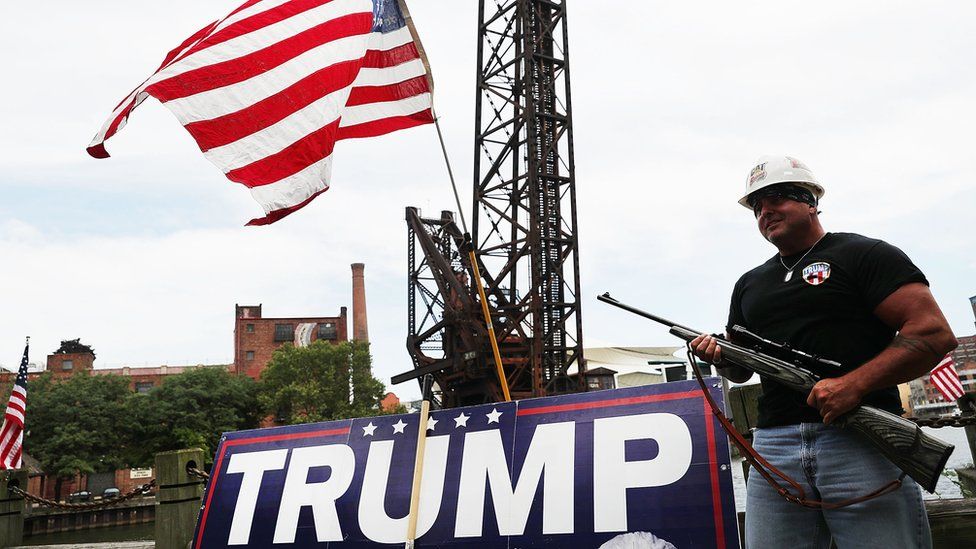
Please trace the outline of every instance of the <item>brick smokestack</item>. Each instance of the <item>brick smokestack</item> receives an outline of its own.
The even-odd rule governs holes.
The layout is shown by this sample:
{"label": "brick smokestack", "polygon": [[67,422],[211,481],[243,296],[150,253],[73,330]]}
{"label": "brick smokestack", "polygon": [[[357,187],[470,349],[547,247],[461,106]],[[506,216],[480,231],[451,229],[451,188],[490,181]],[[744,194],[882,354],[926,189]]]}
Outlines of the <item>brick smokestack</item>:
{"label": "brick smokestack", "polygon": [[362,341],[368,341],[368,334],[365,290],[364,281],[364,263],[355,263],[351,265],[352,271],[352,286],[353,340]]}

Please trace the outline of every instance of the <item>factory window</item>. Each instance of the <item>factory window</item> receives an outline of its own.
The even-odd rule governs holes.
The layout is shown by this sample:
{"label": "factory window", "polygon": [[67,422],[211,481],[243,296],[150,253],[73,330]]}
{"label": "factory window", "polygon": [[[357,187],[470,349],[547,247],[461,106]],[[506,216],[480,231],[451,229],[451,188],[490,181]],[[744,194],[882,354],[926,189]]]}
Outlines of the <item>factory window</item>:
{"label": "factory window", "polygon": [[317,338],[321,340],[333,340],[337,339],[337,334],[336,325],[331,322],[326,323],[320,323],[318,326],[318,334]]}
{"label": "factory window", "polygon": [[247,361],[251,361],[254,360],[254,351],[246,351],[246,359]]}
{"label": "factory window", "polygon": [[68,371],[73,369],[73,361],[71,360],[64,360],[62,363],[62,370]]}
{"label": "factory window", "polygon": [[289,341],[293,341],[294,337],[294,325],[290,324],[275,324],[275,332],[274,341],[277,342]]}
{"label": "factory window", "polygon": [[149,392],[154,387],[154,383],[151,381],[144,381],[140,382],[135,382],[135,391],[140,394],[144,394]]}
{"label": "factory window", "polygon": [[246,327],[246,332],[249,333],[254,333],[255,329],[254,328],[254,324],[247,324]]}

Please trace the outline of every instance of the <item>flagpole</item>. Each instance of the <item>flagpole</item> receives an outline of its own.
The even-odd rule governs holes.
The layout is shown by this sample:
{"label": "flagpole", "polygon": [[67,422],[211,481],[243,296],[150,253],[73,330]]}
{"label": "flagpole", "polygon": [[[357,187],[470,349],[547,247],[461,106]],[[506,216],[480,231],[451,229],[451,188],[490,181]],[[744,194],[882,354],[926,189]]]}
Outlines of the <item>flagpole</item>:
{"label": "flagpole", "polygon": [[422,400],[419,427],[411,493],[407,533],[404,549],[414,549],[419,512],[419,508],[425,453],[426,435],[429,418],[429,413],[433,379],[430,373],[422,377]]}
{"label": "flagpole", "polygon": [[452,168],[448,155],[443,137],[441,128],[439,124],[439,118],[435,116],[434,121],[445,162],[448,172],[453,192],[456,202],[464,233],[468,234],[468,229],[461,205],[459,195]]}
{"label": "flagpole", "polygon": [[505,402],[511,401],[510,391],[501,360],[500,353],[482,281],[475,251],[475,244],[471,239],[463,213],[456,184],[439,123],[439,119],[435,114],[434,119],[437,132],[453,190],[462,224],[470,262],[482,307],[482,311],[492,349],[497,374]]}
{"label": "flagpole", "polygon": [[407,534],[404,549],[414,549],[419,513],[419,509],[425,451],[426,434],[429,416],[429,401],[425,397],[421,406],[419,428],[412,485]]}

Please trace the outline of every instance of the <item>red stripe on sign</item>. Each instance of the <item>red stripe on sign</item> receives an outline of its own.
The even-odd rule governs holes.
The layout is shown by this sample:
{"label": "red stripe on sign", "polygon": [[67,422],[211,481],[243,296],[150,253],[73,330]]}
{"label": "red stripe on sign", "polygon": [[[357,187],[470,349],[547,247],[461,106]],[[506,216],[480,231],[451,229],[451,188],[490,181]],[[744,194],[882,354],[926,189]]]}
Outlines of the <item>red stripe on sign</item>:
{"label": "red stripe on sign", "polygon": [[428,80],[424,74],[395,84],[380,86],[356,86],[352,91],[346,105],[350,107],[364,104],[395,101],[423,94],[430,91]]}
{"label": "red stripe on sign", "polygon": [[285,434],[281,435],[271,435],[263,437],[245,438],[226,441],[226,446],[236,446],[285,440],[295,440],[320,437],[343,435],[349,434],[350,428],[342,428],[338,429]]}
{"label": "red stripe on sign", "polygon": [[352,84],[359,70],[359,60],[350,60],[327,67],[313,73],[281,91],[239,111],[216,118],[187,124],[185,128],[189,131],[203,151],[229,144],[270,126],[327,95]]}
{"label": "red stripe on sign", "polygon": [[710,471],[710,478],[712,494],[713,516],[716,532],[716,549],[725,549],[726,545],[724,526],[724,521],[717,465],[717,453],[715,433],[715,419],[711,409],[707,400],[703,399],[705,411],[704,412],[706,434],[708,453],[708,464]]}
{"label": "red stripe on sign", "polygon": [[652,402],[656,402],[694,398],[704,398],[699,390],[685,392],[622,398],[578,403],[530,408],[519,408],[517,416],[533,415],[560,412],[623,406]]}
{"label": "red stripe on sign", "polygon": [[214,473],[206,487],[207,496],[200,522],[198,535],[194,547],[200,547],[212,499],[221,470],[223,461],[229,447],[285,440],[292,440],[343,435],[348,435],[349,428],[338,429],[279,435],[239,439],[226,441],[222,447],[222,451],[213,469]]}
{"label": "red stripe on sign", "polygon": [[296,205],[272,211],[262,218],[256,218],[247,223],[246,226],[258,226],[267,225],[277,221],[304,207],[316,197],[329,189],[329,187],[327,187],[318,191],[300,203]]}
{"label": "red stripe on sign", "polygon": [[368,50],[364,59],[364,68],[386,68],[398,65],[420,57],[419,52],[414,42],[411,42],[388,50]]}
{"label": "red stripe on sign", "polygon": [[417,113],[403,116],[391,117],[369,122],[341,128],[338,133],[337,140],[372,137],[383,135],[399,130],[430,123],[434,121],[431,109],[426,109]]}
{"label": "red stripe on sign", "polygon": [[339,120],[336,120],[309,134],[276,153],[265,157],[240,168],[232,170],[226,174],[227,178],[251,188],[273,183],[295,174],[315,163],[331,155],[335,144]]}
{"label": "red stripe on sign", "polygon": [[196,69],[165,79],[146,88],[147,92],[163,102],[188,96],[242,82],[268,71],[316,47],[343,38],[370,33],[372,23],[372,13],[356,13],[331,20],[252,53]]}

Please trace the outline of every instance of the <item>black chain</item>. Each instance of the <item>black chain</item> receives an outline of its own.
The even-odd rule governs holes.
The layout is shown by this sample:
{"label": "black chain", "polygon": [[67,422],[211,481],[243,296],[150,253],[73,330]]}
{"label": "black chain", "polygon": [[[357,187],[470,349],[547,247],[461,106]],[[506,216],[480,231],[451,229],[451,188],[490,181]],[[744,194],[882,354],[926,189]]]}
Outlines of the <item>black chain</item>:
{"label": "black chain", "polygon": [[964,416],[952,417],[918,418],[907,418],[920,426],[933,428],[954,427],[963,427],[976,425],[976,414],[962,415]]}
{"label": "black chain", "polygon": [[210,476],[207,472],[188,465],[187,464],[186,471],[190,476],[194,476],[201,479],[205,480],[209,480]]}
{"label": "black chain", "polygon": [[117,498],[97,502],[81,503],[64,503],[40,497],[29,493],[17,486],[8,486],[9,491],[18,495],[29,501],[48,507],[67,510],[90,510],[108,507],[119,504],[140,495],[144,495],[151,491],[156,485],[156,480],[154,479],[149,482],[133,489],[129,492]]}

